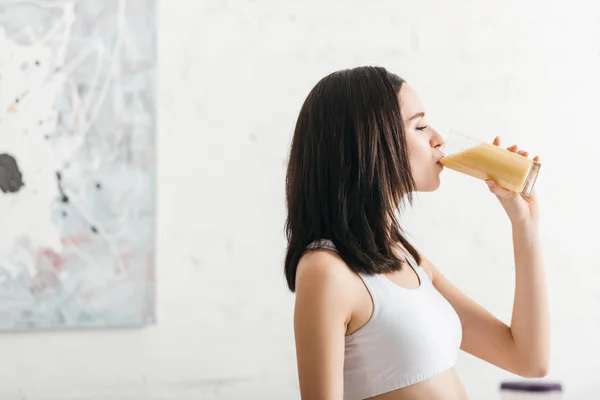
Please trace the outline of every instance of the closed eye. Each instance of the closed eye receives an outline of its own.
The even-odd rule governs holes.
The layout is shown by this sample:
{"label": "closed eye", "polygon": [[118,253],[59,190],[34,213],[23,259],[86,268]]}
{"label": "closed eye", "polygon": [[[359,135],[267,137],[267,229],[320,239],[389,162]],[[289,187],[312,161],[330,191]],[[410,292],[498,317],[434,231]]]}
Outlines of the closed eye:
{"label": "closed eye", "polygon": [[427,127],[428,126],[424,126],[420,127],[416,127],[417,130],[424,131]]}

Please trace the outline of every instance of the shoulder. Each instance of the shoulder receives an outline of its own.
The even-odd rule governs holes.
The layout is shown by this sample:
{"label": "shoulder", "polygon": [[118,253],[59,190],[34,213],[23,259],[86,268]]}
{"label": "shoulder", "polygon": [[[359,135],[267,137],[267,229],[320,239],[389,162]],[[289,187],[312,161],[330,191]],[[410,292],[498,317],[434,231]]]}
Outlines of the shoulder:
{"label": "shoulder", "polygon": [[297,270],[296,279],[296,302],[309,304],[313,307],[323,307],[334,308],[339,312],[349,316],[354,308],[354,299],[360,287],[360,279],[356,273],[352,271],[335,251],[326,249],[316,249],[308,252],[300,259]]}
{"label": "shoulder", "polygon": [[310,251],[303,255],[298,264],[296,278],[296,284],[297,288],[307,287],[336,290],[342,288],[352,281],[356,279],[355,274],[346,264],[341,258],[337,252],[327,249],[316,249]]}

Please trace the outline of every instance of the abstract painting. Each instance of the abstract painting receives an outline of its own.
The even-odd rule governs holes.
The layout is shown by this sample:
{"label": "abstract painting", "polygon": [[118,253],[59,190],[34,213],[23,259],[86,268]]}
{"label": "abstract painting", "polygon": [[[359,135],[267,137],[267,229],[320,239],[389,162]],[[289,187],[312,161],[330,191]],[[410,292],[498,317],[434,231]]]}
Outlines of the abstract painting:
{"label": "abstract painting", "polygon": [[68,1],[64,0],[0,0],[0,330],[124,326],[154,323],[155,177],[155,7],[153,0]]}

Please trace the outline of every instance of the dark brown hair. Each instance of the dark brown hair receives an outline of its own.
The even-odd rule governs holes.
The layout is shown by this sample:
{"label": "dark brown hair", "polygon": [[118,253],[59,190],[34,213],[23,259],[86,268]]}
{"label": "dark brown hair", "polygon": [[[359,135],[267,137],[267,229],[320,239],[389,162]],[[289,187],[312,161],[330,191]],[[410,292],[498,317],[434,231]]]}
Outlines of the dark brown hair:
{"label": "dark brown hair", "polygon": [[400,270],[404,261],[395,255],[394,248],[401,242],[420,265],[421,260],[417,252],[404,236],[395,215],[396,208],[407,200],[411,204],[415,185],[410,168],[398,96],[404,80],[380,67],[360,67],[335,72],[320,80],[308,95],[300,111],[293,136],[286,179],[287,218],[285,228],[288,245],[284,270],[289,289],[294,293],[297,265],[307,246],[316,239],[330,239],[335,245],[341,257],[353,271],[373,274]]}

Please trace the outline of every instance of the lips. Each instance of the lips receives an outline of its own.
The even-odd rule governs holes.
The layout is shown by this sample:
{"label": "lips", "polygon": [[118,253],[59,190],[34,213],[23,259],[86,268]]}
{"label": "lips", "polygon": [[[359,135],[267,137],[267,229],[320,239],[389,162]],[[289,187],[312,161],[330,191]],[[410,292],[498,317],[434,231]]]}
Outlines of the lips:
{"label": "lips", "polygon": [[441,156],[437,158],[436,163],[439,166],[443,168],[443,163],[442,165],[441,161],[444,157],[444,155],[441,155]]}

